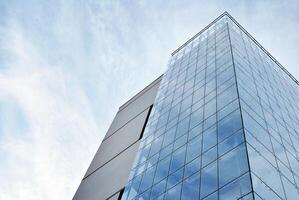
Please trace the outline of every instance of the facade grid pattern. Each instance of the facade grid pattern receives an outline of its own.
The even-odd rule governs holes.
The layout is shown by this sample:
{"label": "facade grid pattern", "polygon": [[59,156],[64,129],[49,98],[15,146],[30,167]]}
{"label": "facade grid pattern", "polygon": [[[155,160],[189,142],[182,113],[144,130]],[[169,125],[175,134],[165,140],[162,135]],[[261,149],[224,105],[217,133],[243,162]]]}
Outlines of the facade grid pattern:
{"label": "facade grid pattern", "polygon": [[232,20],[230,16],[225,14],[172,56],[167,70],[163,77],[153,108],[144,132],[135,161],[122,197],[123,200],[140,199],[158,199],[171,200],[180,199],[227,200],[238,199],[242,200],[263,199],[299,199],[298,187],[299,183],[299,132],[299,106],[299,92],[298,85]]}
{"label": "facade grid pattern", "polygon": [[272,59],[267,55],[233,23],[230,23],[230,28],[235,66],[240,94],[240,98],[246,138],[248,145],[248,150],[253,181],[253,186],[256,193],[256,199],[299,199],[298,189],[299,179],[299,162],[298,158],[299,144],[299,136],[298,132],[299,124],[298,114],[299,110],[298,104],[299,100],[298,85],[286,74],[280,69]]}

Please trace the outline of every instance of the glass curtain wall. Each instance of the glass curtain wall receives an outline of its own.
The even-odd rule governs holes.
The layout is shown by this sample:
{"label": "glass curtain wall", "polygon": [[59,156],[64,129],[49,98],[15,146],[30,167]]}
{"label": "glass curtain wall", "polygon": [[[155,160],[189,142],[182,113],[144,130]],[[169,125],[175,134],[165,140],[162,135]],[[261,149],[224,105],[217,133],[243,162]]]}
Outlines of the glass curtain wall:
{"label": "glass curtain wall", "polygon": [[299,200],[298,188],[299,184],[299,132],[299,89],[298,84],[287,75],[273,59],[271,59],[267,53],[233,22],[229,21],[230,36],[232,45],[234,62],[236,73],[242,111],[242,115],[243,119],[253,183],[253,187],[255,192],[255,199],[276,199]]}
{"label": "glass curtain wall", "polygon": [[188,42],[185,46],[176,51],[171,57],[167,71],[164,75],[136,157],[121,200],[141,199],[182,200],[192,199],[209,200],[259,200],[263,199],[276,200],[299,200],[299,91],[298,82],[271,56],[228,14],[224,13],[212,23]]}
{"label": "glass curtain wall", "polygon": [[195,38],[186,46],[172,56],[168,69],[164,76],[147,125],[134,163],[122,199],[162,199],[169,200],[182,199],[227,200],[238,199],[249,200],[253,198],[244,133],[234,67],[227,20],[227,16],[223,16]]}

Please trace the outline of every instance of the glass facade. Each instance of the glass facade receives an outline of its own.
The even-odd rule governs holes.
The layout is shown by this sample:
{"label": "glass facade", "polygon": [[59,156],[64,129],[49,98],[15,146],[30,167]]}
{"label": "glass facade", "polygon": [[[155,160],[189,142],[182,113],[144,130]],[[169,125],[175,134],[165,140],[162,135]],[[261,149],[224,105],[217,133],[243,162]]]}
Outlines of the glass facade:
{"label": "glass facade", "polygon": [[250,38],[234,23],[230,22],[230,35],[239,93],[246,141],[250,164],[253,187],[255,193],[255,199],[290,199],[299,200],[298,190],[299,182],[299,162],[298,158],[299,144],[299,88],[297,83],[293,80]]}
{"label": "glass facade", "polygon": [[298,85],[236,22],[227,14],[223,14],[184,46],[174,53],[170,60],[168,69],[164,75],[150,116],[143,135],[122,199],[126,200],[137,199],[161,199],[168,200],[183,199],[222,200],[283,199],[294,200],[299,199],[299,159],[298,155],[299,145],[299,90]]}

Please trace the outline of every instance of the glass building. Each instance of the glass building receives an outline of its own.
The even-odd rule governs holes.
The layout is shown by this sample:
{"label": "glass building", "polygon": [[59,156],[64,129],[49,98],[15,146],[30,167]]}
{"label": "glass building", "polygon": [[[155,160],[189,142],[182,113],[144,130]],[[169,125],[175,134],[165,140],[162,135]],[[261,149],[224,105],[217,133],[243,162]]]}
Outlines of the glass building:
{"label": "glass building", "polygon": [[173,53],[167,70],[163,77],[150,115],[142,137],[128,181],[121,199],[125,200],[138,199],[155,199],[174,200],[178,199],[227,200],[264,200],[299,200],[299,92],[298,81],[291,75],[251,36],[228,14],[224,13]]}

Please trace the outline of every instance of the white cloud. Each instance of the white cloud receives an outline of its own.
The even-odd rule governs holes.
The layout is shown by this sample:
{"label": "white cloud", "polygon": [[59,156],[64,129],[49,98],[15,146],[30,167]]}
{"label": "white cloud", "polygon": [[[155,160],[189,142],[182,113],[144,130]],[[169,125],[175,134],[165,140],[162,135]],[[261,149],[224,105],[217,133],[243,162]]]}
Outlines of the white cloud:
{"label": "white cloud", "polygon": [[[16,61],[11,63],[12,66],[0,75],[0,83],[1,99],[7,96],[16,100],[17,104],[24,112],[29,129],[29,133],[17,136],[11,133],[13,129],[1,133],[1,150],[6,154],[7,160],[0,165],[2,181],[0,183],[1,192],[0,199],[67,199],[71,198],[76,187],[82,176],[76,173],[87,167],[88,163],[83,163],[82,160],[90,160],[91,154],[95,149],[98,144],[90,143],[98,136],[99,128],[91,112],[88,101],[80,85],[70,77],[59,70],[59,66],[54,67],[45,63],[34,47],[26,43],[26,39],[22,36],[22,32],[17,26],[11,28],[9,34],[10,41],[6,42],[11,45],[10,50],[16,58]],[[81,148],[78,153],[78,148]]]}

